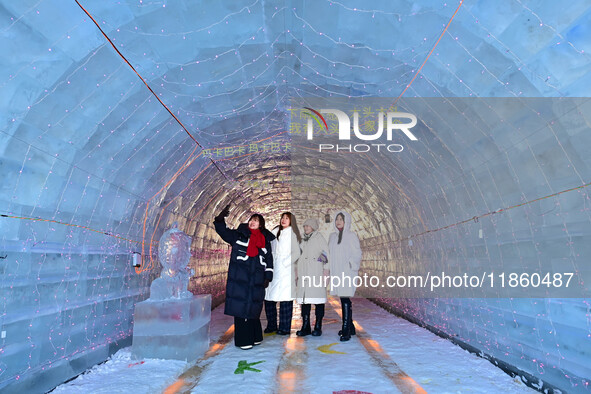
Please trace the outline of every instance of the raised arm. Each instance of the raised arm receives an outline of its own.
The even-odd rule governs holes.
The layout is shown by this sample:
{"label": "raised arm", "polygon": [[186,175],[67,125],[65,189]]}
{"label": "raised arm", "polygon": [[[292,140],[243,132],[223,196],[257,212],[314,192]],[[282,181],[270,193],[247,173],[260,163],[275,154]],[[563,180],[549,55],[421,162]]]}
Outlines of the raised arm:
{"label": "raised arm", "polygon": [[229,204],[222,211],[222,212],[214,218],[214,225],[216,231],[225,242],[232,244],[238,239],[239,235],[237,231],[238,230],[228,229],[225,222],[225,217],[229,216]]}

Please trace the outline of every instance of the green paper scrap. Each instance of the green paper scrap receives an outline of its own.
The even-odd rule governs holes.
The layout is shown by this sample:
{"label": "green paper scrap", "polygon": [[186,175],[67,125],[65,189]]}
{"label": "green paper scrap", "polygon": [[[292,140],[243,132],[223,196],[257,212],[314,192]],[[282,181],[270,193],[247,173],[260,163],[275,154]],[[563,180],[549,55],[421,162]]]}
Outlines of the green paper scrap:
{"label": "green paper scrap", "polygon": [[244,374],[244,371],[261,372],[261,370],[254,368],[251,367],[254,365],[259,364],[263,362],[265,362],[265,360],[249,363],[248,364],[246,360],[242,360],[238,362],[238,366],[236,370],[235,369],[234,374]]}

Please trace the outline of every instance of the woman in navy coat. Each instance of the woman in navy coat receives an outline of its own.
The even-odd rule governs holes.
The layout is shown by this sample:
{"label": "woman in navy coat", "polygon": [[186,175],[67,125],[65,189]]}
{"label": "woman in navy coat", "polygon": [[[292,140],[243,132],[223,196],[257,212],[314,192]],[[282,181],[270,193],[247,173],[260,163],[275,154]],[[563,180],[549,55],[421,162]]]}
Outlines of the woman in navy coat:
{"label": "woman in navy coat", "polygon": [[235,345],[245,350],[261,343],[263,338],[260,316],[265,295],[265,289],[273,278],[273,262],[271,242],[276,237],[265,228],[264,218],[259,214],[252,215],[248,222],[240,224],[237,229],[228,229],[224,220],[229,214],[229,204],[214,220],[215,229],[222,239],[232,246],[226,286],[225,314],[234,316],[235,332]]}

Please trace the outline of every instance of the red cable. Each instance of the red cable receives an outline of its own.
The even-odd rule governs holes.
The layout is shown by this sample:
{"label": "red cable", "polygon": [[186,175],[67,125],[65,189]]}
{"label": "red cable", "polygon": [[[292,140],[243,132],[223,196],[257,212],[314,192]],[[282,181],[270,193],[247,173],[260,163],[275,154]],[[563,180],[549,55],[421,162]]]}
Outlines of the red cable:
{"label": "red cable", "polygon": [[450,25],[461,6],[464,0],[460,0],[460,2],[457,8],[451,17],[448,23],[442,32],[439,38],[431,50],[428,55],[411,80],[403,91],[396,99],[393,104],[394,106],[411,85],[414,81],[433,52],[437,46],[443,36]]}
{"label": "red cable", "polygon": [[182,123],[162,101],[155,93],[140,74],[136,70],[133,66],[117,48],[111,40],[102,29],[97,22],[87,10],[76,0],[75,1],[78,5],[87,15],[94,23],[106,39],[112,46],[115,50],[141,80],[149,90],[154,96],[169,113],[178,123],[195,143],[202,148],[201,144],[196,140]]}
{"label": "red cable", "polygon": [[[92,16],[77,0],[75,1],[78,5],[94,23],[106,39],[120,56],[129,66],[140,79],[149,90],[160,103],[177,122],[183,129],[187,134],[199,147],[204,148],[192,135],[184,125],[163,102],[147,83],[143,77],[139,74],[133,66],[117,48],[111,40],[102,29],[95,19]],[[226,175],[214,161],[210,157],[210,160],[219,172],[223,175],[226,180],[229,178]]]}

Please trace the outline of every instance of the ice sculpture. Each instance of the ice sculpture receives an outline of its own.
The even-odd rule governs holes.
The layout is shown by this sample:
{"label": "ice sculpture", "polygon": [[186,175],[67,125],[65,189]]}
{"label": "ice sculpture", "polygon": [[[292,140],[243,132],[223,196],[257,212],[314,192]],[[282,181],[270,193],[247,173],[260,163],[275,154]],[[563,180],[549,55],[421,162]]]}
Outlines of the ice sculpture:
{"label": "ice sculpture", "polygon": [[194,295],[187,290],[189,279],[194,271],[188,269],[187,265],[190,259],[190,251],[191,237],[179,230],[176,221],[169,230],[164,233],[159,242],[158,255],[163,268],[160,277],[154,280],[151,286],[151,294],[148,300],[136,304],[134,315],[134,324],[132,354],[136,358],[151,358],[174,359],[193,361],[202,355],[209,346],[209,326],[211,311],[211,295]]}
{"label": "ice sculpture", "polygon": [[171,228],[163,234],[159,241],[158,252],[159,260],[163,268],[160,277],[154,280],[151,285],[150,294],[150,299],[155,300],[163,300],[171,297],[178,298],[185,298],[193,296],[187,289],[190,277],[194,274],[194,270],[187,268],[190,258],[190,250],[191,238],[180,230],[179,231],[177,222],[174,222]]}

